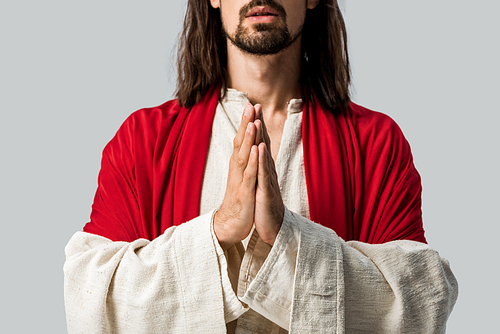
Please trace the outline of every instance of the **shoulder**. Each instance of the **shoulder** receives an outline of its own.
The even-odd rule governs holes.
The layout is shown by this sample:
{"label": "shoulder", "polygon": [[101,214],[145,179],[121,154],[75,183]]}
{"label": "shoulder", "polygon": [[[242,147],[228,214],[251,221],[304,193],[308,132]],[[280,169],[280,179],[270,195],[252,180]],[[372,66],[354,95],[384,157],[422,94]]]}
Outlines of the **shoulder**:
{"label": "shoulder", "polygon": [[140,129],[145,127],[148,128],[152,128],[159,127],[162,122],[166,120],[173,119],[177,116],[182,108],[179,104],[177,100],[170,100],[158,106],[145,108],[140,109],[132,113],[123,123],[119,131],[123,128],[127,130]]}
{"label": "shoulder", "polygon": [[351,103],[346,113],[347,121],[352,124],[352,126],[361,147],[380,150],[381,149],[409,149],[409,145],[405,138],[401,129],[398,125],[392,118],[385,114],[377,111],[374,111],[354,103]]}
{"label": "shoulder", "polygon": [[118,130],[117,135],[124,134],[133,135],[156,135],[166,123],[173,123],[179,113],[184,108],[179,105],[177,100],[170,100],[158,106],[139,109],[131,114],[123,123]]}
{"label": "shoulder", "polygon": [[351,103],[347,112],[348,116],[352,122],[358,132],[371,133],[392,133],[396,135],[402,135],[401,130],[395,121],[390,117],[382,112],[374,111],[364,107],[351,102]]}
{"label": "shoulder", "polygon": [[133,155],[135,150],[138,146],[143,147],[147,147],[154,146],[160,136],[164,136],[169,133],[168,129],[172,127],[178,114],[182,109],[177,100],[170,100],[158,106],[139,109],[128,116],[119,128],[114,136],[106,146],[104,151],[109,153],[118,151],[121,152],[127,151]]}

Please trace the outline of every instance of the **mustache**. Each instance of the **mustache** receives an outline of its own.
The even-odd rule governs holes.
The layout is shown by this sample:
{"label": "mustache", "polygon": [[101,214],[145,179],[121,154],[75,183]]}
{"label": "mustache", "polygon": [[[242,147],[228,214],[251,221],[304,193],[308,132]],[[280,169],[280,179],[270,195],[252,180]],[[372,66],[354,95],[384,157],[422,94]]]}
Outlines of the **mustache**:
{"label": "mustache", "polygon": [[242,22],[245,18],[247,13],[253,8],[257,6],[266,6],[271,8],[275,10],[279,15],[285,19],[286,19],[286,12],[283,6],[277,3],[272,0],[252,0],[247,4],[243,6],[240,10],[240,22]]}

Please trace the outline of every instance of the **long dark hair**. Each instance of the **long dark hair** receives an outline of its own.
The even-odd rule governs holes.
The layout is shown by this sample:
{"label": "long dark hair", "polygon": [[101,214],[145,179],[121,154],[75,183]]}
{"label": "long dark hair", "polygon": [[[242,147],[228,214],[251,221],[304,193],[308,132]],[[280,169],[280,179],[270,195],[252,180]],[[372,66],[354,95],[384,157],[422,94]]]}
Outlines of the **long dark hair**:
{"label": "long dark hair", "polygon": [[[337,0],[320,0],[319,4],[313,9],[307,11],[302,37],[302,56],[301,82],[303,90],[303,99],[310,102],[318,101],[322,108],[335,112],[345,109],[350,101],[349,88],[351,79],[347,43],[347,34],[345,24]],[[189,0],[182,32],[179,38],[179,45],[177,59],[177,66],[178,72],[176,96],[182,106],[191,107],[203,96],[212,85],[222,82],[222,87],[226,88],[227,63],[226,44],[226,39],[223,33],[219,10],[212,7],[208,0]]]}

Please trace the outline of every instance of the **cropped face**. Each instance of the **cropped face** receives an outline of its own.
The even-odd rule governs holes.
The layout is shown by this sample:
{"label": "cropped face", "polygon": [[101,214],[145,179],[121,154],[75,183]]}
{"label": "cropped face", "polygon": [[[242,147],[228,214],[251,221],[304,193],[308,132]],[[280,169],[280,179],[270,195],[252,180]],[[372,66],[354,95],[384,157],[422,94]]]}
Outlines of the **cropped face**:
{"label": "cropped face", "polygon": [[301,35],[306,13],[306,9],[311,9],[315,7],[319,0],[211,0],[212,7],[220,9],[224,30],[228,39],[236,46],[245,52],[258,55],[263,55],[276,54],[290,45]]}

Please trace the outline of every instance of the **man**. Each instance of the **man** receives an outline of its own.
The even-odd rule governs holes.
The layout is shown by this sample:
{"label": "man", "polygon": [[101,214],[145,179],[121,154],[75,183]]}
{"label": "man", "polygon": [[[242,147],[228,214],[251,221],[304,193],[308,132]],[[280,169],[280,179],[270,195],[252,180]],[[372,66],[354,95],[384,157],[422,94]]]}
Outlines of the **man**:
{"label": "man", "polygon": [[442,333],[457,297],[457,283],[446,261],[426,245],[421,218],[420,179],[414,167],[408,144],[396,124],[389,118],[351,103],[348,91],[350,81],[345,28],[336,0],[190,0],[180,42],[177,100],[131,114],[105,149],[90,222],[66,246],[65,297],[69,333],[164,333],[314,333],[318,332]]}

